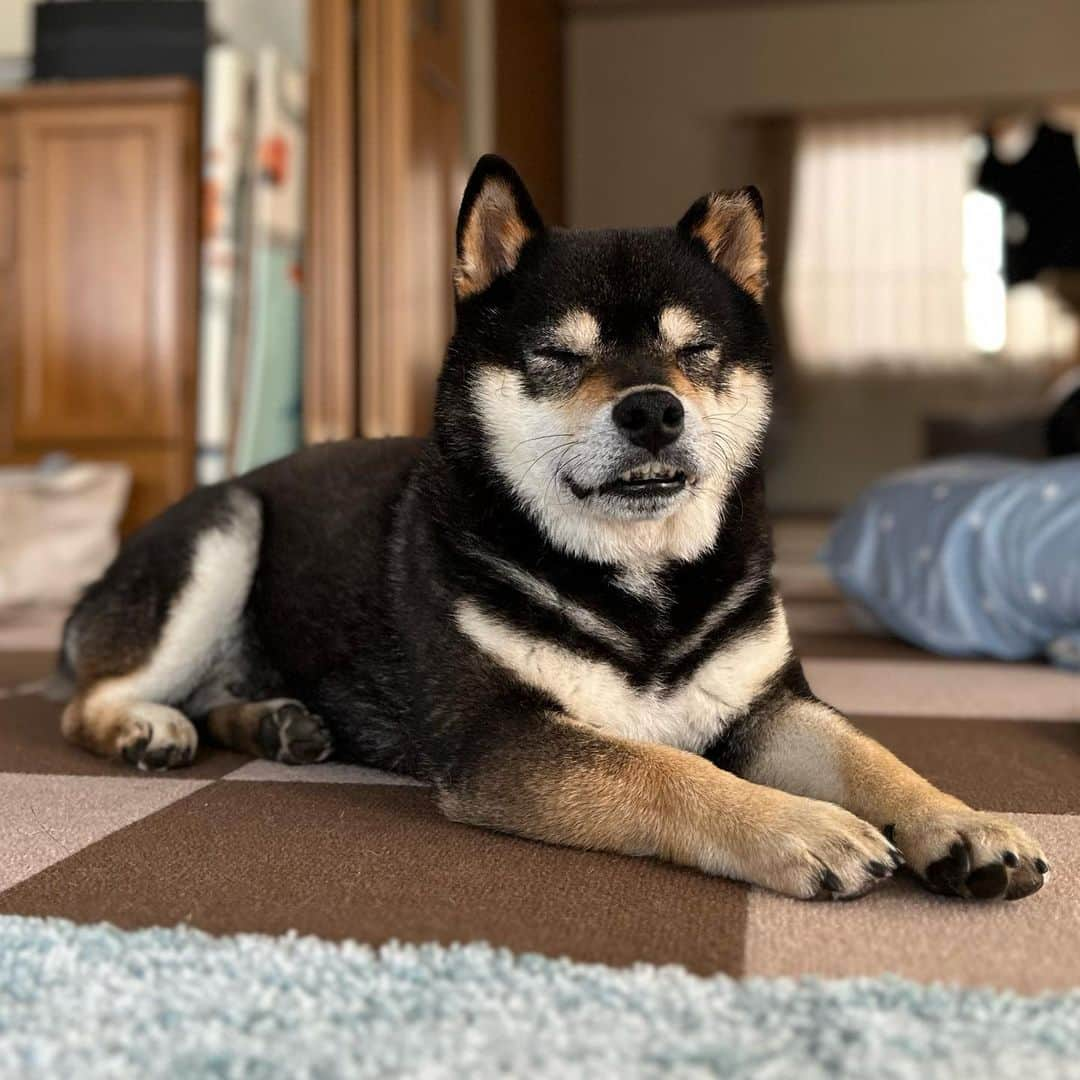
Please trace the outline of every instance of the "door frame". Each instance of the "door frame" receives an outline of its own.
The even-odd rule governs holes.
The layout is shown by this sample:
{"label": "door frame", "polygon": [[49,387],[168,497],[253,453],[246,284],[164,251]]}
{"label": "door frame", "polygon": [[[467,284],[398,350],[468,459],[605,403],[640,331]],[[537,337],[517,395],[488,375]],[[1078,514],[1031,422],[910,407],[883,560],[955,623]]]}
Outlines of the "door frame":
{"label": "door frame", "polygon": [[309,0],[309,132],[307,192],[308,226],[305,247],[305,330],[303,424],[305,443],[353,437],[357,431],[357,186],[358,180],[355,118],[357,113],[357,40],[358,0]]}
{"label": "door frame", "polygon": [[409,325],[408,230],[411,132],[410,55],[412,3],[399,0],[359,0],[359,100],[354,124],[358,143],[359,210],[358,341],[358,432],[368,438],[412,433],[411,402],[409,396]]}

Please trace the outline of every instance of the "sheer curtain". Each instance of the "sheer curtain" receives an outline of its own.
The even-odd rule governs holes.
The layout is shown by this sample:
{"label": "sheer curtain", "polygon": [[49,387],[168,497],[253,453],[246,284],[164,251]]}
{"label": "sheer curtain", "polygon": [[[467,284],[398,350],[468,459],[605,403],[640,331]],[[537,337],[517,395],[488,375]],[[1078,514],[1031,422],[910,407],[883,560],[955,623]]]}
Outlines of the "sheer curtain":
{"label": "sheer curtain", "polygon": [[1006,295],[1001,270],[1001,210],[997,200],[970,190],[979,144],[966,117],[939,116],[803,123],[797,132],[790,248],[784,292],[792,354],[802,367],[834,370],[874,364],[942,368],[984,363],[988,353],[1015,360],[1061,355],[1073,347],[1075,322],[1040,285]]}

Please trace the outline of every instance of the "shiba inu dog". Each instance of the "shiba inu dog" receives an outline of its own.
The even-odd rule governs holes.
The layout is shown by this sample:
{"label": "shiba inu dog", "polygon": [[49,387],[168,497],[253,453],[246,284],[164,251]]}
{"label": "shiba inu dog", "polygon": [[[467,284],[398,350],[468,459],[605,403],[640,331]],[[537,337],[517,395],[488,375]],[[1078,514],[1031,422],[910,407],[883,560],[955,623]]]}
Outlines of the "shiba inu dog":
{"label": "shiba inu dog", "polygon": [[1004,818],[973,810],[932,786],[814,697],[792,650],[783,608],[774,587],[759,454],[770,408],[763,212],[755,189],[705,195],[671,229],[583,232],[545,228],[519,176],[501,158],[484,157],[467,183],[457,228],[456,325],[439,383],[434,437],[319,445],[234,480],[194,492],[131,538],[66,623],[62,664],[77,686],[63,717],[64,735],[97,754],[119,756],[146,770],[190,763],[200,737],[281,762],[349,761],[407,773],[429,782],[450,818],[555,843],[668,859],[802,898],[859,896],[906,863],[931,888],[967,898],[1021,898],[1039,889],[1049,868],[1037,842]]}

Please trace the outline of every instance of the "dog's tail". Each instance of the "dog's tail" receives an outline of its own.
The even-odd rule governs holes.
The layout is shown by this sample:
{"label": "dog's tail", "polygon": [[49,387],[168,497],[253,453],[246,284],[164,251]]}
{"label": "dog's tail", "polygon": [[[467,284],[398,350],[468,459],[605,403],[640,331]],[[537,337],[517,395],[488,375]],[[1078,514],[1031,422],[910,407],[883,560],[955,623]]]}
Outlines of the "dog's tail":
{"label": "dog's tail", "polygon": [[61,646],[56,666],[53,671],[44,677],[19,683],[9,687],[0,687],[0,700],[26,696],[40,696],[53,701],[64,702],[69,700],[74,696],[76,681],[72,656],[73,639],[72,628],[72,619],[70,615],[65,623]]}
{"label": "dog's tail", "polygon": [[0,687],[0,700],[26,696],[40,696],[54,701],[63,702],[70,700],[74,693],[75,685],[73,678],[59,667],[46,676],[35,680],[19,683],[9,687]]}

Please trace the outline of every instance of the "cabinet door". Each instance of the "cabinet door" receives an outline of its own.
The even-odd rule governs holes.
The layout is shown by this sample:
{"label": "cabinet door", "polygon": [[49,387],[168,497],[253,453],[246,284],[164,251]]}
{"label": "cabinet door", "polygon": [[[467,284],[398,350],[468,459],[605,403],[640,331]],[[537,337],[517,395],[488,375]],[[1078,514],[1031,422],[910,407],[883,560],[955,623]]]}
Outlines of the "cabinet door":
{"label": "cabinet door", "polygon": [[17,110],[14,127],[18,169],[18,213],[16,242],[18,274],[17,359],[14,424],[17,443],[47,440],[165,440],[183,437],[193,363],[194,302],[189,274],[195,242],[187,176],[190,169],[190,112],[183,106],[166,103],[104,104],[83,107],[32,105]]}

